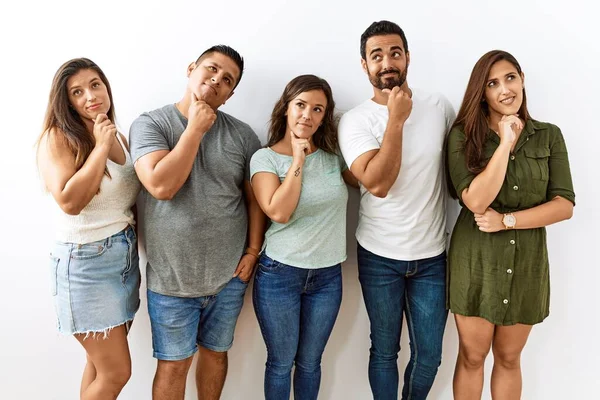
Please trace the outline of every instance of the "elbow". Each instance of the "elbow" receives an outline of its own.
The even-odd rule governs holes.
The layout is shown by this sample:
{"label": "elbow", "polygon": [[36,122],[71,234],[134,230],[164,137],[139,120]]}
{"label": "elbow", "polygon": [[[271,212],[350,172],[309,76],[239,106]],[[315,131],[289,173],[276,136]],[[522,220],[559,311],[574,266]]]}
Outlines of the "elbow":
{"label": "elbow", "polygon": [[573,217],[574,207],[572,203],[570,203],[570,204],[566,211],[565,212],[565,220],[568,220],[572,218]]}
{"label": "elbow", "polygon": [[154,187],[148,191],[150,192],[150,193],[155,199],[164,201],[168,201],[173,199],[176,193],[175,191],[169,189],[169,188],[162,186],[158,186],[160,187]]}
{"label": "elbow", "polygon": [[371,190],[369,190],[370,193],[379,198],[383,198],[387,197],[389,190],[387,190],[383,188],[374,188]]}
{"label": "elbow", "polygon": [[292,216],[288,215],[278,214],[280,213],[269,216],[269,217],[272,221],[280,224],[284,224],[288,223],[291,217]]}
{"label": "elbow", "polygon": [[68,202],[69,203],[65,203],[59,204],[59,205],[63,212],[64,212],[69,215],[74,216],[79,215],[84,207],[82,207],[76,204]]}
{"label": "elbow", "polygon": [[363,186],[374,196],[379,198],[383,198],[387,197],[390,188],[389,187],[385,187],[381,185],[368,185],[363,182]]}

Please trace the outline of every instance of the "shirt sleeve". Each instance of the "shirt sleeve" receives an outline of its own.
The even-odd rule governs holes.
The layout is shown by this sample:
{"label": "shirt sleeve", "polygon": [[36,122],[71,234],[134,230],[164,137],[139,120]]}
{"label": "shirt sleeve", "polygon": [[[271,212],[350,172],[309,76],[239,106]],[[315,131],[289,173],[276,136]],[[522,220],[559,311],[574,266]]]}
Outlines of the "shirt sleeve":
{"label": "shirt sleeve", "polygon": [[558,127],[554,126],[550,139],[550,156],[548,160],[549,166],[549,177],[547,193],[547,200],[549,201],[558,196],[565,198],[575,204],[575,195],[572,180],[566,145],[561,131]]}
{"label": "shirt sleeve", "polygon": [[456,118],[456,113],[453,106],[452,105],[447,98],[443,97],[444,110],[444,114],[446,123],[446,132],[444,133],[448,134],[451,130],[452,125],[454,122]]}
{"label": "shirt sleeve", "polygon": [[379,149],[380,145],[376,138],[371,132],[370,128],[366,119],[352,113],[348,112],[341,118],[338,133],[340,149],[347,165],[350,169],[355,160],[361,155],[372,150]]}
{"label": "shirt sleeve", "polygon": [[455,127],[450,133],[448,139],[447,154],[449,175],[451,180],[452,185],[456,192],[458,198],[462,202],[462,192],[469,187],[476,175],[468,170],[464,151],[465,135],[460,127]]}
{"label": "shirt sleeve", "polygon": [[268,149],[261,149],[256,151],[252,157],[250,163],[250,180],[253,176],[253,175],[259,172],[267,172],[272,173],[278,175],[278,171],[273,159],[270,156]]}
{"label": "shirt sleeve", "polygon": [[132,124],[129,131],[130,149],[131,156],[134,163],[140,158],[149,153],[162,150],[171,150],[165,134],[160,127],[148,113],[144,113],[137,118]]}
{"label": "shirt sleeve", "polygon": [[250,181],[251,177],[251,161],[253,157],[261,147],[260,141],[254,131],[249,127],[247,134],[246,155],[245,154],[246,161],[245,170],[244,177],[245,175],[245,180]]}

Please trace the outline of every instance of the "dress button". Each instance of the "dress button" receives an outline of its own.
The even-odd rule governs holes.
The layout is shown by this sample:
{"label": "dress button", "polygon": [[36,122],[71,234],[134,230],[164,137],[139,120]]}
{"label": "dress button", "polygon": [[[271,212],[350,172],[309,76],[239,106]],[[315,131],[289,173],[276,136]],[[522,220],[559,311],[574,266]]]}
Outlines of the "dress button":
{"label": "dress button", "polygon": [[514,245],[516,243],[514,239],[513,241],[512,238],[509,243],[512,245]]}
{"label": "dress button", "polygon": [[505,305],[509,303],[509,300],[508,299],[504,299],[503,301],[503,305],[504,303]]}
{"label": "dress button", "polygon": [[512,274],[513,270],[512,272],[512,269],[507,269],[506,273],[507,271],[507,274]]}
{"label": "dress button", "polygon": [[511,155],[510,158],[510,160],[515,160],[515,156],[513,155]]}
{"label": "dress button", "polygon": [[516,184],[514,187],[513,185],[513,190],[517,191],[519,188]]}

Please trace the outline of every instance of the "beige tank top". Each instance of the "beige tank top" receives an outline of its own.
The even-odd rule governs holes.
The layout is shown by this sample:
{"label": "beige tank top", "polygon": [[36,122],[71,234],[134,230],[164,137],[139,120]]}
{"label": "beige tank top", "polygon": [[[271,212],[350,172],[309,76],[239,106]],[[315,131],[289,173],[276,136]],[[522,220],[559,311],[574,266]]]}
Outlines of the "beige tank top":
{"label": "beige tank top", "polygon": [[81,244],[88,243],[104,239],[117,233],[135,222],[131,209],[135,202],[141,186],[134,169],[130,155],[119,135],[116,136],[125,154],[125,162],[122,166],[108,159],[106,165],[111,177],[105,175],[101,181],[100,192],[96,194],[79,215],[68,215],[54,201],[57,232],[57,241]]}

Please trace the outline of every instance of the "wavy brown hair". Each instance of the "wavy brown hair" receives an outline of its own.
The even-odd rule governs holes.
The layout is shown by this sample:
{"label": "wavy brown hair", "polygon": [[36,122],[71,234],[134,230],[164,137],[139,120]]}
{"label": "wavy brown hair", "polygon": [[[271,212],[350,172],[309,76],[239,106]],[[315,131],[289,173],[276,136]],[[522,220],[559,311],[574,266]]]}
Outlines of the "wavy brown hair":
{"label": "wavy brown hair", "polygon": [[[81,117],[72,106],[69,97],[67,84],[69,79],[80,71],[87,69],[95,71],[106,86],[111,105],[107,113],[108,118],[115,124],[114,104],[110,85],[103,71],[92,61],[86,58],[77,58],[65,62],[56,72],[52,82],[49,98],[41,134],[37,141],[38,146],[44,135],[54,134],[56,139],[64,141],[74,156],[77,170],[82,167],[96,144],[94,135],[88,131]],[[105,168],[105,174],[110,177],[109,171]]]}
{"label": "wavy brown hair", "polygon": [[282,95],[275,105],[271,115],[269,130],[269,134],[267,146],[273,146],[285,137],[287,122],[286,112],[290,101],[302,93],[314,90],[322,90],[325,95],[327,100],[327,104],[322,122],[315,133],[312,138],[314,144],[319,148],[329,153],[338,154],[337,126],[337,120],[334,113],[335,105],[331,89],[327,81],[314,75],[300,75],[287,84]]}
{"label": "wavy brown hair", "polygon": [[[489,112],[489,107],[485,99],[485,90],[491,68],[497,62],[505,60],[512,64],[521,76],[522,71],[518,62],[510,53],[500,50],[492,50],[485,54],[478,60],[473,69],[467,86],[463,100],[452,128],[459,126],[463,128],[466,138],[464,145],[467,167],[470,172],[478,174],[484,170],[489,160],[485,158],[484,147],[490,129],[488,124]],[[527,105],[525,89],[523,87],[523,100],[518,114],[526,123],[531,117],[527,109]]]}

